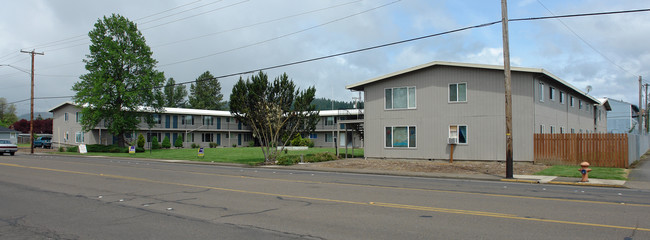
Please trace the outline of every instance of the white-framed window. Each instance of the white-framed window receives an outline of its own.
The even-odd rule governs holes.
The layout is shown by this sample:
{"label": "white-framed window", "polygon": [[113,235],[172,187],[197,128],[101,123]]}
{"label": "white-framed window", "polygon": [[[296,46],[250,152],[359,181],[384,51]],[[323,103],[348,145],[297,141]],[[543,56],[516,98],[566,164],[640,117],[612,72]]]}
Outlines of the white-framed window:
{"label": "white-framed window", "polygon": [[560,103],[563,104],[564,104],[565,94],[564,92],[560,91],[559,100]]}
{"label": "white-framed window", "polygon": [[581,109],[583,108],[582,100],[578,100],[578,104],[580,110]]}
{"label": "white-framed window", "polygon": [[316,133],[310,133],[309,135],[309,139],[317,139],[318,138],[318,134]]}
{"label": "white-framed window", "polygon": [[538,87],[539,93],[538,92],[539,97],[539,101],[541,102],[544,102],[544,90],[545,84],[543,82],[539,82],[539,89]]}
{"label": "white-framed window", "polygon": [[202,133],[202,142],[212,142],[214,140],[213,135],[212,133]]}
{"label": "white-framed window", "polygon": [[67,130],[64,135],[64,142],[67,142],[69,138],[69,133]]}
{"label": "white-framed window", "polygon": [[82,114],[81,112],[76,112],[75,115],[75,120],[78,124],[79,123],[81,122]]}
{"label": "white-framed window", "polygon": [[214,125],[214,121],[212,116],[203,116],[203,125]]}
{"label": "white-framed window", "polygon": [[82,132],[76,132],[75,137],[75,143],[83,143],[84,141],[84,133]]}
{"label": "white-framed window", "polygon": [[558,133],[563,134],[564,134],[564,127],[560,127],[559,131],[560,129],[560,132]]}
{"label": "white-framed window", "polygon": [[185,125],[194,125],[194,119],[192,115],[186,115],[182,117],[182,124]]}
{"label": "white-framed window", "polygon": [[390,126],[385,128],[385,148],[416,148],[416,126]]}
{"label": "white-framed window", "polygon": [[575,133],[575,129],[573,128],[571,128],[571,133]]}
{"label": "white-framed window", "polygon": [[66,123],[69,119],[69,115],[68,112],[65,112],[64,115],[64,120]]}
{"label": "white-framed window", "polygon": [[555,127],[551,125],[550,128],[550,132],[551,134],[555,133]]}
{"label": "white-framed window", "polygon": [[540,135],[542,133],[544,133],[544,125],[540,125],[539,131]]}
{"label": "white-framed window", "polygon": [[395,88],[385,88],[385,109],[416,109],[416,87],[397,87]]}
{"label": "white-framed window", "polygon": [[467,102],[467,83],[451,83],[453,84],[449,84],[449,87],[448,102],[452,103],[457,102]]}
{"label": "white-framed window", "polygon": [[570,96],[570,106],[573,107],[574,107],[574,97],[572,96]]}
{"label": "white-framed window", "polygon": [[162,121],[160,120],[162,119],[160,115],[158,114],[153,114],[153,122],[156,124],[161,124]]}
{"label": "white-framed window", "polygon": [[554,101],[555,99],[555,88],[553,87],[549,87],[549,100]]}
{"label": "white-framed window", "polygon": [[458,139],[457,143],[460,144],[467,144],[468,142],[468,138],[467,132],[468,134],[468,129],[467,125],[450,125],[449,128],[449,138],[456,138]]}
{"label": "white-framed window", "polygon": [[325,133],[325,142],[333,142],[333,134],[329,133]]}
{"label": "white-framed window", "polygon": [[336,123],[335,118],[336,117],[331,116],[327,116],[329,117],[326,117],[325,125],[327,126],[334,125]]}

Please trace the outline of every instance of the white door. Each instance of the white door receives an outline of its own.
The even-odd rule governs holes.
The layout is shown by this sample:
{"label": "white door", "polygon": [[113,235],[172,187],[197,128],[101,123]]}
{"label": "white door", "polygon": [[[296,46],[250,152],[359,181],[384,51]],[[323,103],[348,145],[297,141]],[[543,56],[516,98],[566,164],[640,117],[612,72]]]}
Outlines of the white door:
{"label": "white door", "polygon": [[346,141],[346,136],[345,132],[341,132],[340,134],[339,132],[339,146],[341,147],[345,147]]}

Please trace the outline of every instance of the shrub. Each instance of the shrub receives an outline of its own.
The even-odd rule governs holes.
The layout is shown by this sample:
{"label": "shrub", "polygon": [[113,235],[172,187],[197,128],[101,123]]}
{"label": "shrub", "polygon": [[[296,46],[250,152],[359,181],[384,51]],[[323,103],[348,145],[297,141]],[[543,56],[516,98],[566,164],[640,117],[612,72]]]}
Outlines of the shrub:
{"label": "shrub", "polygon": [[194,148],[198,148],[201,146],[197,145],[199,144],[193,143],[191,144],[191,148],[196,149]]}
{"label": "shrub", "polygon": [[311,162],[319,162],[335,160],[336,158],[335,154],[328,152],[320,152],[322,153],[309,154],[312,155],[307,157],[309,158],[304,161]]}
{"label": "shrub", "polygon": [[183,146],[183,137],[181,136],[179,136],[174,143],[174,147],[178,148],[182,148]]}
{"label": "shrub", "polygon": [[154,149],[160,149],[160,144],[156,136],[153,136],[152,139],[151,148]]}
{"label": "shrub", "polygon": [[237,144],[232,144],[232,147],[235,148],[237,147]]}
{"label": "shrub", "polygon": [[210,142],[209,145],[210,148],[215,148],[219,146],[219,144],[212,142]]}
{"label": "shrub", "polygon": [[142,147],[138,147],[140,146],[136,147],[136,152],[145,152],[145,149]]}
{"label": "shrub", "polygon": [[162,148],[167,149],[171,148],[171,145],[169,137],[165,136],[165,137],[162,142],[161,146]]}
{"label": "shrub", "polygon": [[249,147],[254,147],[255,145],[255,141],[249,141],[248,144]]}
{"label": "shrub", "polygon": [[67,147],[66,150],[68,152],[78,152],[78,148],[77,146],[73,146],[71,147]]}
{"label": "shrub", "polygon": [[277,161],[277,165],[293,165],[298,163],[299,161],[300,163],[300,156],[296,155],[281,155],[283,156],[279,156],[276,160]]}
{"label": "shrub", "polygon": [[141,134],[140,133],[137,139],[137,147],[140,148],[144,148],[145,144],[145,139],[143,135]]}

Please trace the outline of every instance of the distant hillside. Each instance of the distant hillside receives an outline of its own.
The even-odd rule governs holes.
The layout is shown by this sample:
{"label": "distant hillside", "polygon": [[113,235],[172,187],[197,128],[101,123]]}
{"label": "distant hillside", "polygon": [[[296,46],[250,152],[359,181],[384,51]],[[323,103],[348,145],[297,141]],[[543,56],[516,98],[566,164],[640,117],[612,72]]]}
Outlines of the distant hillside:
{"label": "distant hillside", "polygon": [[[312,104],[315,104],[317,110],[330,110],[349,109],[355,109],[353,100],[349,102],[333,100],[324,98],[317,98],[312,101]],[[363,109],[363,103],[360,103],[360,107],[359,108]]]}
{"label": "distant hillside", "polygon": [[[43,119],[52,118],[53,118],[53,113],[49,112],[35,112],[34,115],[34,119],[37,119],[39,114],[40,114]],[[18,120],[23,119],[28,120],[28,122],[30,118],[30,114],[28,113],[18,116]]]}

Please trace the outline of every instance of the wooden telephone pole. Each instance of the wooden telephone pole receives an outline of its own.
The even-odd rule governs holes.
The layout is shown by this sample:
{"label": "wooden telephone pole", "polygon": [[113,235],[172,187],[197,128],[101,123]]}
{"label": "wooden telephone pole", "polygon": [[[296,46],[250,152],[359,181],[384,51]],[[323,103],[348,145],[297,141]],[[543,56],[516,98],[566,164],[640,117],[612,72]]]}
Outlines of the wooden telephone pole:
{"label": "wooden telephone pole", "polygon": [[503,48],[504,64],[505,86],[505,108],[506,130],[506,178],[511,179],[513,178],[513,147],[512,124],[512,105],[511,82],[511,75],[509,51],[508,28],[507,4],[507,0],[501,0],[502,20]]}
{"label": "wooden telephone pole", "polygon": [[33,154],[34,152],[34,144],[33,146],[34,138],[33,130],[34,110],[34,59],[35,55],[44,55],[44,52],[38,53],[33,50],[31,51],[24,51],[22,50],[19,52],[23,53],[27,53],[31,55],[31,88],[30,109],[30,153]]}

